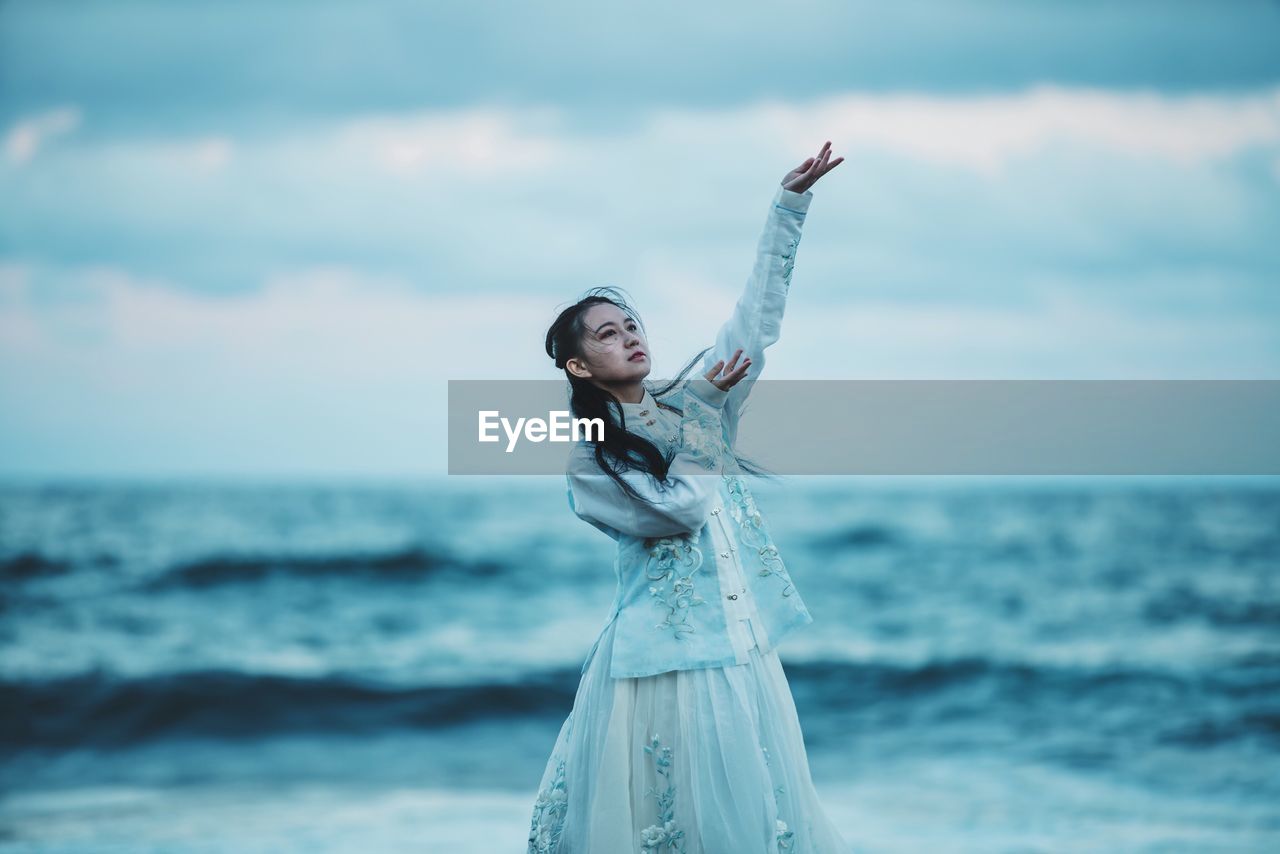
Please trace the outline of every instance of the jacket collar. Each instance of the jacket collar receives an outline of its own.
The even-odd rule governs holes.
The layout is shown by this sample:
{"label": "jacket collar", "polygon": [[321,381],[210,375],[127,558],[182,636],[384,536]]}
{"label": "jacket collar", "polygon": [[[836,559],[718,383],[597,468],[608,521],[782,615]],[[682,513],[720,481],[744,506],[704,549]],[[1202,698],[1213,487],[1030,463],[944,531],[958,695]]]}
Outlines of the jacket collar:
{"label": "jacket collar", "polygon": [[644,387],[642,399],[639,403],[632,403],[620,402],[628,427],[632,428],[641,425],[650,420],[656,420],[660,409],[648,389]]}
{"label": "jacket collar", "polygon": [[680,416],[659,406],[646,387],[641,401],[637,403],[620,403],[626,420],[627,429],[634,433],[641,434],[660,444],[670,445],[678,440]]}

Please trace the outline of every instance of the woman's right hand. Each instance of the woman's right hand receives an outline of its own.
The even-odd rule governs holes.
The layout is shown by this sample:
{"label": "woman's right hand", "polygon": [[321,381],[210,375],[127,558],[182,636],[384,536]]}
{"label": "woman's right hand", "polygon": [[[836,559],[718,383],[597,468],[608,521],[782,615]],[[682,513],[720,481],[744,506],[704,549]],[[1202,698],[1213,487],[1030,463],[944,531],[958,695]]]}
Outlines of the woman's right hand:
{"label": "woman's right hand", "polygon": [[841,156],[833,161],[829,160],[831,152],[831,144],[828,140],[819,151],[817,158],[809,157],[797,167],[786,174],[782,180],[782,188],[798,193],[803,193],[809,190],[817,180],[840,164],[845,159]]}
{"label": "woman's right hand", "polygon": [[[723,359],[716,362],[712,369],[705,374],[705,378],[718,388],[726,392],[745,377],[751,362],[750,358],[745,359],[741,365],[734,368],[743,351],[740,347],[734,354],[727,367],[726,367]],[[719,376],[723,367],[725,372],[723,376]]]}

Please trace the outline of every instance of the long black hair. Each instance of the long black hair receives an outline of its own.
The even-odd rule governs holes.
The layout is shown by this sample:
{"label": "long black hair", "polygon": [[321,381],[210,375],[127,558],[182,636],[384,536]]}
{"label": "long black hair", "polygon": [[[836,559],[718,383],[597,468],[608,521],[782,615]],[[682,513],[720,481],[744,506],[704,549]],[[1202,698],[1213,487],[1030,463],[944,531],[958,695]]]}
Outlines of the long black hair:
{"label": "long black hair", "polygon": [[[583,343],[587,332],[583,318],[589,307],[602,303],[611,303],[644,329],[644,323],[617,287],[603,286],[590,289],[576,302],[562,310],[546,333],[546,352],[558,368],[563,369],[570,385],[570,405],[575,418],[600,418],[605,425],[603,441],[593,441],[595,458],[601,470],[616,480],[627,495],[640,500],[647,500],[620,476],[627,470],[646,471],[659,481],[665,481],[673,456],[669,458],[651,441],[628,430],[621,402],[611,393],[587,379],[574,376],[566,367],[568,359],[583,356]],[[647,381],[642,383],[660,407],[684,416],[681,409],[663,401],[662,397],[681,384],[686,376],[711,348],[709,347],[696,354],[673,379],[660,387]],[[739,466],[744,472],[759,476],[770,476],[768,471],[730,449]]]}

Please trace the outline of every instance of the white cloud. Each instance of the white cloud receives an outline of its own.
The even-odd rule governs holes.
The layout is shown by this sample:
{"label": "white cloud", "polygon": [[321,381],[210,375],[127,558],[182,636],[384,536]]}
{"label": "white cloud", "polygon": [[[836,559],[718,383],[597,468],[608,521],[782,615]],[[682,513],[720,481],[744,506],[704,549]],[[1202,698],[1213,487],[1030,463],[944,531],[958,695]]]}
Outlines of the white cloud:
{"label": "white cloud", "polygon": [[[552,317],[544,298],[492,300],[478,293],[425,296],[399,281],[369,278],[348,270],[314,269],[272,277],[261,291],[227,297],[203,296],[106,268],[61,271],[9,265],[0,270],[0,388],[9,416],[1,434],[10,470],[154,473],[204,471],[403,474],[444,471],[447,380],[469,378],[558,378],[541,348],[541,337]],[[33,291],[52,277],[66,297],[50,303]]]}
{"label": "white cloud", "polygon": [[18,120],[5,134],[4,147],[6,154],[12,162],[20,164],[30,161],[49,140],[72,131],[81,123],[81,111],[75,107],[61,107]]}
{"label": "white cloud", "polygon": [[234,146],[231,140],[225,137],[211,137],[195,141],[185,153],[195,168],[203,171],[214,172],[219,170],[227,165],[234,153]]}
{"label": "white cloud", "polygon": [[[712,338],[737,297],[754,236],[771,183],[828,137],[852,162],[842,168],[844,189],[806,229],[809,262],[792,293],[781,342],[769,355],[768,378],[1240,378],[1273,375],[1280,353],[1265,302],[1251,289],[1248,264],[1262,263],[1254,243],[1230,240],[1256,218],[1256,198],[1213,162],[1256,146],[1280,146],[1280,89],[1241,95],[1155,95],[1041,88],[1000,96],[850,95],[803,104],[764,103],[716,113],[669,110],[602,145],[600,135],[570,130],[555,111],[480,109],[361,119],[264,140],[220,135],[192,139],[113,140],[39,158],[42,143],[80,121],[75,111],[32,117],[10,129],[5,149],[31,179],[11,182],[38,203],[23,232],[133,238],[146,269],[164,269],[162,250],[197,264],[242,258],[254,290],[204,296],[176,275],[137,275],[127,260],[88,267],[59,266],[57,246],[22,246],[0,271],[0,382],[15,437],[53,436],[49,458],[80,448],[71,462],[118,458],[125,467],[164,447],[174,459],[240,460],[248,469],[265,458],[322,468],[334,461],[390,471],[409,453],[443,459],[441,446],[423,450],[424,436],[440,437],[448,378],[557,378],[541,344],[558,305],[591,284],[622,283],[640,304],[656,355],[653,378],[668,377]],[[983,262],[989,253],[1002,259],[991,267],[1020,299],[959,294],[946,265]],[[909,284],[911,303],[839,288],[848,266],[852,252],[879,282]],[[1142,253],[1161,252],[1186,234],[1203,279],[1177,278],[1179,260],[1155,258],[1155,273],[1141,270]],[[1064,162],[1088,176],[1097,164],[1109,182],[1072,193],[1079,180],[1043,178]],[[1133,156],[1174,163],[1115,186]],[[989,189],[990,206],[942,210],[966,188]],[[1083,155],[1023,163],[1041,146],[1084,149]],[[386,256],[407,257],[399,275],[353,264]],[[878,151],[901,161],[891,173],[857,170]],[[1021,184],[996,188],[981,181],[1016,163]],[[330,243],[351,266],[311,264]],[[939,188],[921,163],[959,171]],[[1176,298],[1214,311],[1161,310]],[[20,257],[50,258],[47,267],[17,262]],[[1087,263],[1052,268],[1061,256]],[[1028,253],[1037,242],[1063,251]],[[1135,263],[1107,268],[1110,257]]]}
{"label": "white cloud", "polygon": [[557,140],[528,128],[551,114],[529,109],[518,114],[491,108],[476,108],[454,114],[440,113],[368,118],[348,123],[337,132],[335,142],[339,147],[354,153],[365,152],[378,167],[393,175],[410,176],[435,171],[494,178],[513,172],[524,172],[549,166],[558,152]]}
{"label": "white cloud", "polygon": [[1274,377],[1280,354],[1280,342],[1269,319],[1245,312],[1216,317],[1210,322],[1196,315],[1167,315],[1128,311],[1067,286],[1041,289],[1038,301],[1019,307],[970,306],[962,303],[858,301],[846,305],[819,307],[796,300],[788,310],[786,327],[771,366],[773,378],[862,379],[1257,379]]}
{"label": "white cloud", "polygon": [[[199,296],[106,268],[54,271],[10,265],[0,269],[0,385],[8,415],[4,439],[19,468],[154,472],[204,470],[402,474],[444,471],[448,379],[560,379],[541,346],[556,309],[540,296],[493,299],[479,293],[423,294],[400,280],[370,278],[349,269],[312,269],[273,277],[260,292],[229,297]],[[1045,300],[1025,308],[857,301],[841,306],[816,306],[793,294],[780,341],[769,353],[765,379],[1259,378],[1275,371],[1275,337],[1265,318],[1241,315],[1202,324],[1195,318],[1138,317],[1063,290],[1044,289]],[[710,342],[739,294],[712,281],[655,261],[638,273],[656,365],[651,379],[667,379],[694,352]],[[56,276],[64,298],[33,305],[35,283]],[[60,437],[48,447],[35,437]]]}
{"label": "white cloud", "polygon": [[1126,154],[1162,157],[1183,164],[1228,156],[1248,147],[1280,144],[1280,88],[1248,94],[1195,94],[1185,95],[1077,89],[1042,84],[1022,92],[996,95],[952,97],[928,94],[839,95],[812,105],[772,106],[768,111],[777,127],[790,129],[791,140],[797,147],[809,144],[813,128],[822,128],[826,136],[849,147],[863,143],[937,163],[965,167],[986,175],[998,174],[1009,161],[1051,141],[1092,144]]}
{"label": "white cloud", "polygon": [[[65,359],[86,375],[100,372],[114,383],[135,380],[143,386],[149,370],[166,371],[165,362],[174,355],[201,355],[209,372],[230,372],[250,386],[257,379],[339,388],[348,383],[437,380],[464,376],[555,377],[537,371],[547,359],[540,349],[541,337],[553,316],[544,298],[491,300],[482,294],[423,295],[401,280],[374,277],[342,268],[317,268],[271,276],[260,291],[226,296],[201,295],[172,287],[162,281],[137,278],[122,270],[98,267],[64,271],[36,270],[18,263],[0,266],[0,288],[4,309],[0,314],[0,346],[9,364],[38,364]],[[96,322],[95,336],[71,348],[60,331],[69,320],[81,318],[89,307]],[[40,281],[58,279],[57,289],[75,296],[39,305],[34,298]]]}
{"label": "white cloud", "polygon": [[[762,102],[722,111],[660,110],[626,133],[582,129],[555,108],[474,107],[450,111],[369,116],[267,136],[214,135],[192,139],[117,138],[77,146],[11,175],[3,191],[25,220],[19,252],[54,259],[64,252],[84,257],[87,242],[99,256],[126,268],[137,254],[185,286],[211,287],[222,278],[243,285],[265,268],[305,267],[320,251],[425,272],[428,286],[471,278],[486,282],[596,279],[614,275],[634,243],[706,223],[705,233],[719,238],[784,173],[828,139],[847,160],[819,191],[823,205],[875,211],[870,225],[889,246],[895,232],[915,242],[931,226],[940,240],[955,234],[955,206],[972,208],[964,223],[990,222],[995,234],[1014,229],[1026,245],[1075,239],[1098,246],[1121,240],[1135,219],[1159,231],[1214,221],[1230,239],[1253,204],[1246,187],[1215,162],[1255,146],[1280,147],[1280,88],[1247,94],[1164,95],[1039,87],[1003,95],[851,94],[804,103]],[[1017,186],[988,181],[1019,163]],[[29,141],[14,143],[16,150],[34,151]],[[1156,215],[1179,206],[1176,218]]]}

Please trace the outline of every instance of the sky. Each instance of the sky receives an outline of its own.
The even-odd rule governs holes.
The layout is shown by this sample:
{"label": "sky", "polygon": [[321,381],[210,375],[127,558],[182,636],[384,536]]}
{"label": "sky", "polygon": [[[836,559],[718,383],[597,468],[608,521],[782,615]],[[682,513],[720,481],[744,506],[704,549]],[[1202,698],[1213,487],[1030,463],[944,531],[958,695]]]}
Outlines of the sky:
{"label": "sky", "polygon": [[647,324],[656,378],[669,376],[712,340],[743,286],[777,182],[828,139],[844,162],[814,187],[779,342],[768,351],[767,379],[1280,379],[1280,2],[934,1],[757,3],[5,2],[0,2],[0,477],[416,477],[443,473],[448,379],[558,379],[542,344],[555,314],[593,285],[624,287]]}

